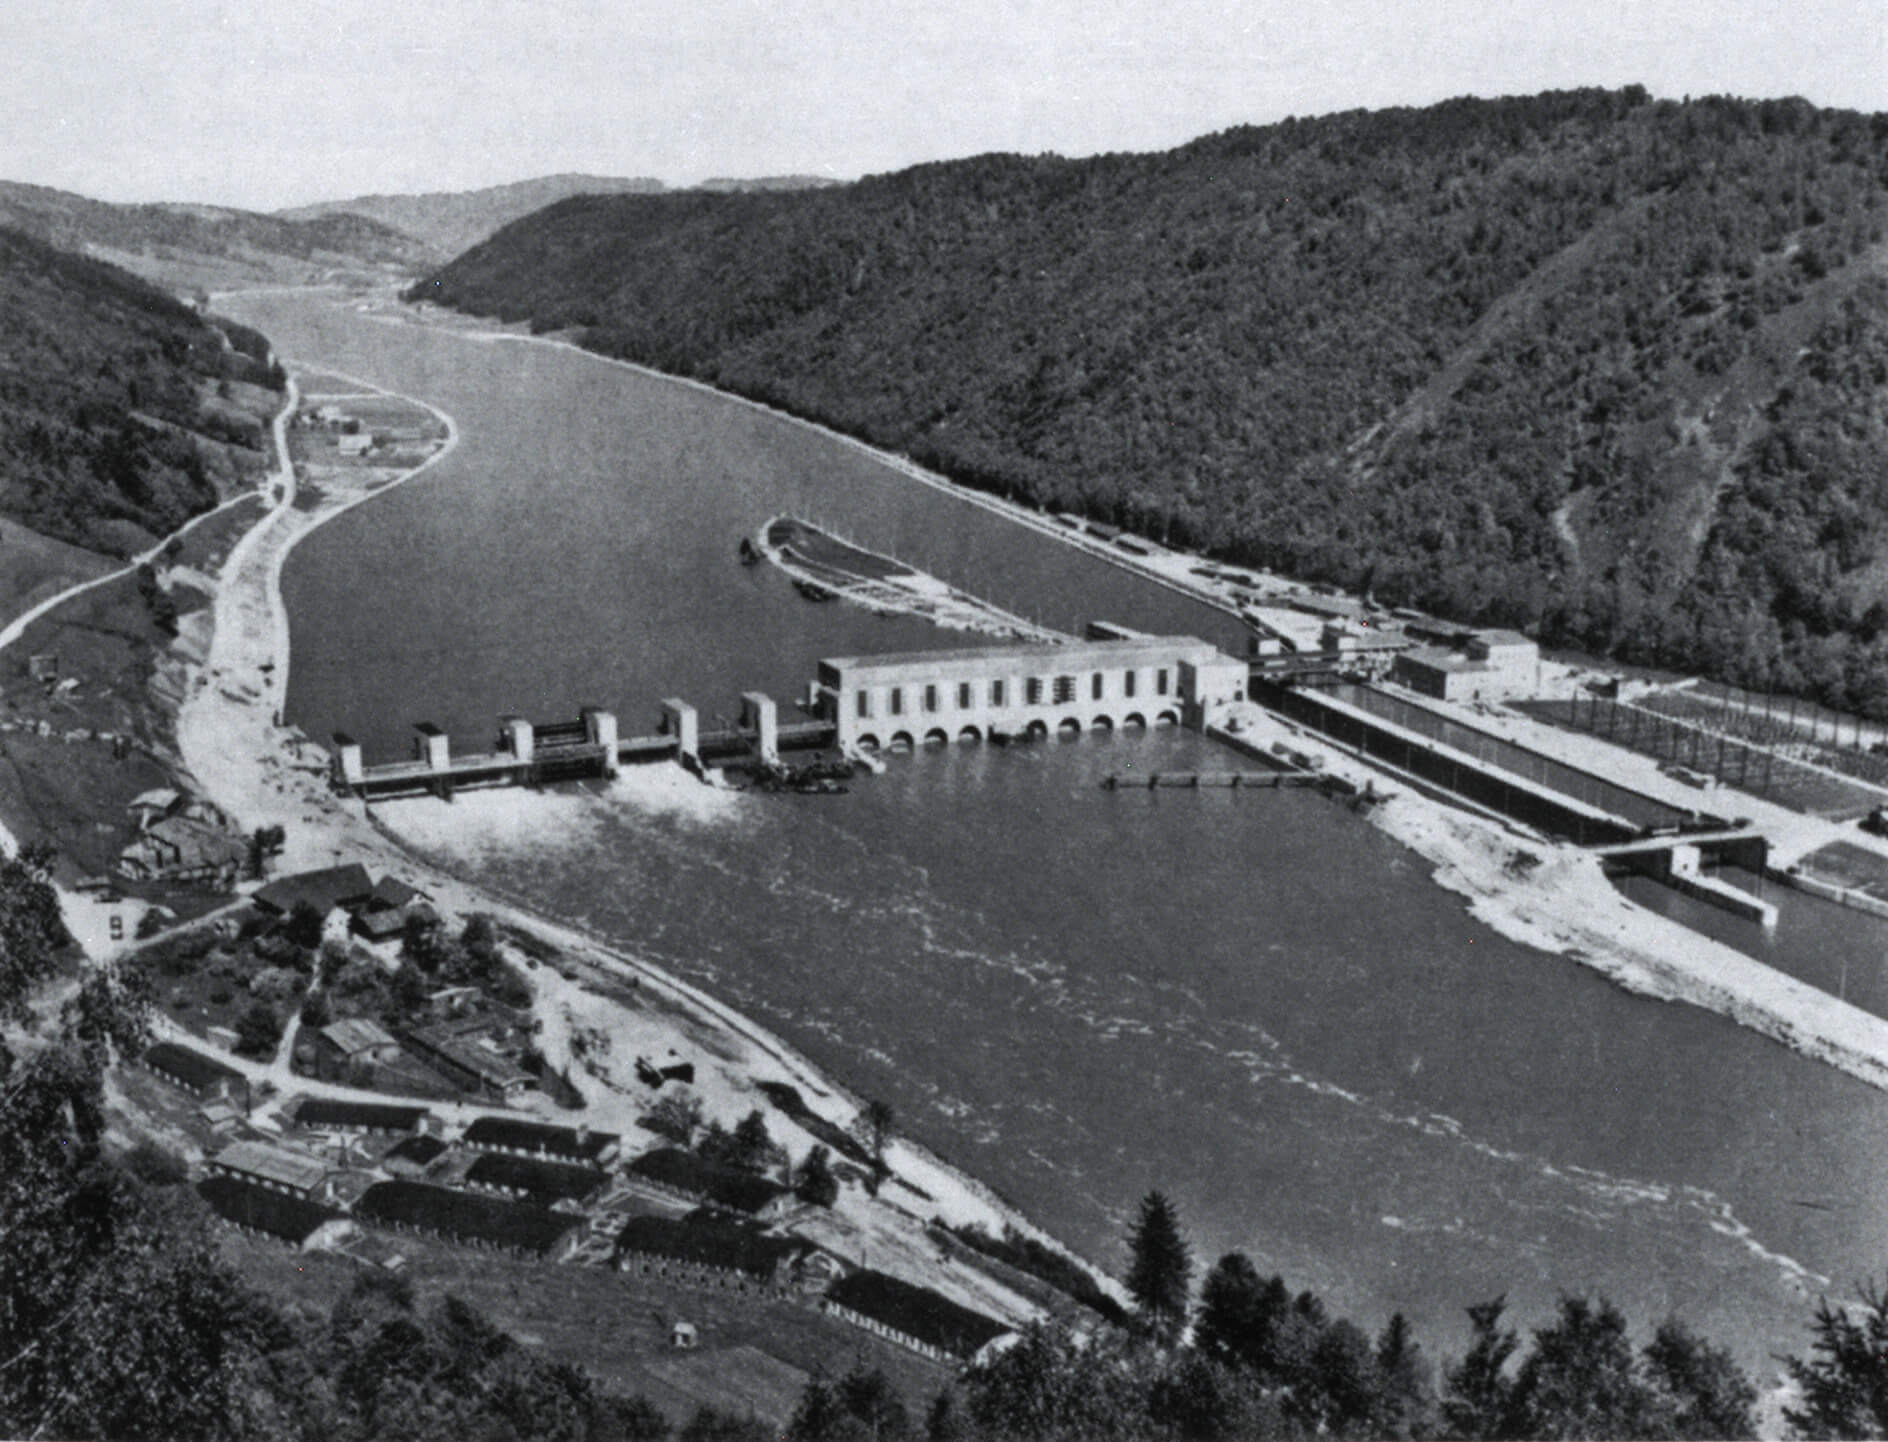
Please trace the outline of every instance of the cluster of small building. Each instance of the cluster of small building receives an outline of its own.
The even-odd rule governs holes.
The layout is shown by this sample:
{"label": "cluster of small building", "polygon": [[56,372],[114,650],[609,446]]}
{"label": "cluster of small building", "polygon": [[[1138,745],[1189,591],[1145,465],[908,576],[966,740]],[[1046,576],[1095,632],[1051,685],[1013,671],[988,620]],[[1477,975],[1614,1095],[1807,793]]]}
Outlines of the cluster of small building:
{"label": "cluster of small building", "polygon": [[420,442],[430,438],[425,425],[414,422],[378,426],[370,430],[362,421],[340,405],[329,402],[303,408],[294,419],[294,424],[304,429],[326,432],[333,435],[338,455],[343,458],[363,457],[378,447]]}
{"label": "cluster of small building", "polygon": [[[297,1039],[293,1063],[300,1074],[349,1085],[374,1084],[423,1096],[457,1096],[510,1106],[538,1089],[557,1088],[558,1078],[545,1078],[536,1057],[528,1015],[471,985],[435,985],[387,1025],[370,1015],[341,1015],[326,1024],[305,1026]],[[396,949],[412,925],[438,926],[440,917],[425,894],[390,874],[376,881],[363,865],[352,863],[276,878],[250,897],[261,927],[228,918],[219,923],[225,937],[239,938],[260,964],[306,971],[313,939],[345,946],[355,961],[368,960],[391,977],[408,965]],[[237,1035],[227,1027],[209,1027],[209,1039],[227,1051],[235,1049]]]}
{"label": "cluster of small building", "polygon": [[1463,628],[1407,610],[1385,610],[1353,597],[1302,591],[1271,605],[1248,604],[1240,612],[1252,630],[1249,659],[1262,667],[1270,662],[1282,675],[1320,665],[1331,671],[1363,680],[1389,679],[1435,699],[1496,701],[1533,693],[1539,685],[1538,644],[1516,631],[1497,628]]}
{"label": "cluster of small building", "polygon": [[401,1028],[398,1037],[373,1018],[347,1017],[305,1032],[295,1051],[298,1069],[327,1081],[357,1085],[376,1070],[402,1070],[431,1080],[485,1102],[512,1105],[543,1086],[542,1077],[524,1064],[533,1054],[528,1030],[512,1010],[487,999],[474,987],[448,987],[432,993],[427,999],[428,1022]]}
{"label": "cluster of small building", "polygon": [[412,917],[436,923],[440,918],[420,891],[390,875],[376,882],[362,864],[350,863],[276,878],[257,890],[250,900],[261,913],[282,920],[307,907],[320,918],[323,938],[344,939],[351,934],[367,941],[382,942],[399,937]]}
{"label": "cluster of small building", "polygon": [[134,839],[121,851],[115,869],[125,880],[198,885],[221,890],[232,889],[243,874],[250,847],[226,812],[206,798],[171,788],[158,788],[139,795],[126,808],[137,830]]}
{"label": "cluster of small building", "polygon": [[[767,1178],[717,1165],[665,1144],[625,1161],[620,1136],[515,1117],[481,1116],[454,1139],[427,1107],[309,1096],[294,1106],[290,1134],[303,1145],[251,1136],[229,1142],[207,1159],[197,1191],[229,1225],[302,1249],[356,1250],[364,1231],[431,1236],[460,1245],[550,1262],[570,1261],[580,1250],[618,1271],[664,1282],[755,1296],[796,1299],[940,1362],[967,1362],[1009,1328],[925,1288],[849,1264],[812,1241],[772,1229],[798,1206],[788,1190]],[[188,1046],[166,1041],[146,1050],[141,1065],[200,1099],[220,1130],[232,1130],[249,1108],[244,1073]],[[690,1208],[686,1215],[621,1215],[612,1201],[639,1192]],[[338,1146],[339,1161],[318,1149]]]}
{"label": "cluster of small building", "polygon": [[[585,1209],[605,1190],[620,1138],[583,1129],[507,1118],[479,1118],[450,1142],[439,1119],[424,1107],[313,1096],[300,1102],[292,1115],[296,1133],[311,1145],[299,1147],[262,1139],[235,1140],[206,1160],[205,1200],[225,1219],[301,1248],[332,1246],[366,1224],[389,1231],[425,1233],[459,1244],[546,1260],[564,1260],[589,1234],[592,1220]],[[472,1154],[457,1186],[430,1180],[449,1156]],[[339,1146],[339,1162],[311,1149],[323,1143]],[[154,1069],[175,1069],[176,1056],[167,1054]]]}

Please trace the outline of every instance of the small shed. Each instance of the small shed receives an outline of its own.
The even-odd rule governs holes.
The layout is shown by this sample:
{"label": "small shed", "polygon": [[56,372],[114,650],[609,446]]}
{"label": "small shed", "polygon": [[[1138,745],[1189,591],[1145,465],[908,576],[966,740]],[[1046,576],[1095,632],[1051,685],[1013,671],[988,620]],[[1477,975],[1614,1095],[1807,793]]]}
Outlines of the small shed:
{"label": "small shed", "polygon": [[227,1101],[218,1099],[205,1105],[199,1109],[200,1116],[215,1130],[221,1131],[234,1127],[241,1118],[241,1113]]}
{"label": "small shed", "polygon": [[182,800],[181,792],[173,788],[155,788],[142,793],[127,804],[126,810],[135,823],[138,831],[143,832],[158,821],[168,818],[176,811]]}
{"label": "small shed", "polygon": [[670,1335],[672,1347],[679,1350],[695,1350],[699,1343],[698,1330],[694,1324],[686,1321],[677,1321],[671,1326]]}
{"label": "small shed", "polygon": [[421,1177],[448,1149],[447,1145],[436,1136],[421,1134],[408,1137],[398,1143],[383,1156],[381,1165],[392,1175],[411,1179]]}
{"label": "small shed", "polygon": [[334,1079],[344,1076],[350,1066],[359,1063],[379,1064],[397,1060],[401,1052],[400,1043],[375,1021],[365,1018],[345,1018],[320,1029],[315,1036],[319,1071],[325,1078]]}

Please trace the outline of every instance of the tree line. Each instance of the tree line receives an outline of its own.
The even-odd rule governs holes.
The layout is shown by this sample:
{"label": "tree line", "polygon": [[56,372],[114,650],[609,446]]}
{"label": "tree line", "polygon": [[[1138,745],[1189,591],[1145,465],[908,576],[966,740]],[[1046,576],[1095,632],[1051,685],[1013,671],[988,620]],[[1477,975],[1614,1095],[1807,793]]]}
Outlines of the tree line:
{"label": "tree line", "polygon": [[[914,1412],[881,1373],[862,1364],[838,1379],[817,1375],[807,1387],[786,1435],[795,1439],[1029,1439],[1033,1442],[1076,1442],[1080,1439],[1443,1438],[1468,1439],[1590,1438],[1719,1439],[1756,1436],[1758,1391],[1728,1353],[1669,1318],[1638,1348],[1620,1311],[1603,1300],[1564,1295],[1553,1317],[1525,1342],[1503,1322],[1503,1300],[1470,1306],[1471,1346],[1437,1370],[1399,1314],[1374,1337],[1277,1276],[1266,1277],[1240,1252],[1219,1259],[1193,1295],[1194,1260],[1171,1203],[1156,1191],[1144,1198],[1129,1238],[1132,1261],[1126,1285],[1136,1307],[1129,1325],[1081,1334],[1038,1325]],[[1809,1357],[1785,1359],[1797,1391],[1784,1416],[1797,1436],[1888,1437],[1888,1296],[1866,1289],[1853,1308],[1820,1304]]]}

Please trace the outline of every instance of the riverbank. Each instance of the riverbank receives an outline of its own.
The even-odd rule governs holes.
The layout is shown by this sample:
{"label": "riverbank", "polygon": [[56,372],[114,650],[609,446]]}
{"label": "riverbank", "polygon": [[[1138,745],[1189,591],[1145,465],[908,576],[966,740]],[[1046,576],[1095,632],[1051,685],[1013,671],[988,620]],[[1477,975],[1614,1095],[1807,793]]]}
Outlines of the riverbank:
{"label": "riverbank", "polygon": [[[424,859],[386,817],[333,794],[324,751],[275,719],[290,665],[288,619],[280,585],[283,566],[296,545],[327,521],[430,470],[456,446],[460,433],[453,418],[421,401],[397,396],[432,412],[447,429],[446,444],[423,464],[394,479],[368,472],[323,471],[311,502],[286,461],[275,506],[231,553],[218,578],[209,651],[180,708],[178,734],[183,760],[202,792],[237,817],[245,829],[279,824],[287,836],[279,868],[288,871],[359,861],[375,872],[393,871],[429,894],[442,914],[457,920],[480,911],[550,944],[570,966],[539,968],[531,975],[547,1061],[589,1079],[588,1124],[631,1136],[646,1105],[630,1058],[682,1050],[698,1058],[696,1089],[709,1115],[731,1127],[748,1108],[768,1106],[759,1081],[783,1081],[797,1088],[815,1114],[841,1129],[853,1129],[865,1105],[774,1036],[699,989],[574,927],[550,920],[522,900],[497,896]],[[925,1227],[935,1217],[1001,1234],[1009,1227],[1060,1249],[1054,1239],[979,1183],[910,1141],[895,1137],[885,1154],[895,1177],[875,1199],[849,1187],[819,1233],[822,1245],[933,1288],[979,1310],[1019,1323],[1039,1314],[1034,1306],[973,1269],[941,1259]],[[439,818],[454,828],[532,827],[556,809],[557,795],[501,791],[463,796]],[[817,1141],[778,1112],[768,1112],[770,1131],[797,1157]],[[621,785],[624,805],[660,804],[637,774]],[[673,783],[710,795],[677,771]]]}

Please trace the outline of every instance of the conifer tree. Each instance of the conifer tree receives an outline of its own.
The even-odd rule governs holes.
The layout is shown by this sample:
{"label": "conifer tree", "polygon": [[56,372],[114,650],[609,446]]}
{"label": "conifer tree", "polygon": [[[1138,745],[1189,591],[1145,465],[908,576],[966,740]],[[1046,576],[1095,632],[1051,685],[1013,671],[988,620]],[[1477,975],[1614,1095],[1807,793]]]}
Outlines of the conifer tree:
{"label": "conifer tree", "polygon": [[1435,1407],[1431,1370],[1405,1317],[1400,1312],[1393,1315],[1378,1340],[1376,1354],[1382,1388],[1373,1430],[1387,1438],[1406,1438],[1426,1434]]}
{"label": "conifer tree", "polygon": [[1464,1439],[1490,1438],[1502,1436],[1511,1386],[1502,1369],[1520,1344],[1514,1331],[1501,1325],[1506,1296],[1468,1307],[1474,1341],[1462,1362],[1447,1369],[1445,1395],[1442,1407],[1449,1435]]}
{"label": "conifer tree", "polygon": [[1157,1189],[1143,1199],[1138,1217],[1130,1235],[1132,1261],[1127,1283],[1145,1324],[1154,1336],[1167,1344],[1178,1340],[1187,1320],[1192,1268],[1191,1253],[1181,1233],[1173,1206]]}
{"label": "conifer tree", "polygon": [[1788,1369],[1801,1394],[1801,1406],[1787,1409],[1785,1416],[1793,1428],[1808,1438],[1888,1438],[1888,1291],[1879,1291],[1871,1285],[1860,1289],[1860,1309],[1833,1308],[1826,1298],[1820,1300],[1812,1330],[1814,1338],[1811,1359],[1788,1358]]}
{"label": "conifer tree", "polygon": [[1266,1286],[1248,1256],[1236,1251],[1221,1258],[1203,1280],[1193,1343],[1195,1348],[1214,1360],[1227,1364],[1254,1365],[1257,1354],[1257,1344],[1269,1326],[1264,1303]]}

